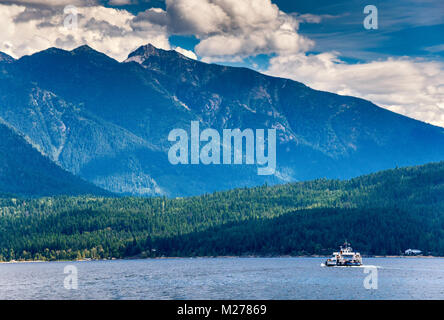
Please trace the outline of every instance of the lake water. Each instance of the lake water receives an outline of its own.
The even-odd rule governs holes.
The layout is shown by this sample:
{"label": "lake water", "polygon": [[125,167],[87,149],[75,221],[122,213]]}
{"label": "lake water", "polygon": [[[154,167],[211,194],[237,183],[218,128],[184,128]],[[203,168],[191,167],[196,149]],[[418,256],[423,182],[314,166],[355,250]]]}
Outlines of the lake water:
{"label": "lake water", "polygon": [[[193,259],[122,260],[106,261],[29,263],[0,264],[0,299],[444,299],[444,258],[368,258],[363,260],[366,265],[378,266],[378,289],[366,289],[363,283],[368,274],[364,273],[365,268],[334,268],[320,267],[324,259],[318,258],[199,258]],[[64,268],[68,265],[76,266],[78,289],[69,291],[64,285],[65,280]]]}

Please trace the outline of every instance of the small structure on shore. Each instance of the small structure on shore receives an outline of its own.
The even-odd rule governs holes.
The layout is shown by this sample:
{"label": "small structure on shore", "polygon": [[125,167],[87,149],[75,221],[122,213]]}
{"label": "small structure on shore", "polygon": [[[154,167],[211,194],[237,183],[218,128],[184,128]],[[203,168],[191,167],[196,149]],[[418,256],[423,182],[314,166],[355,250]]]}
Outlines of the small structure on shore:
{"label": "small structure on shore", "polygon": [[411,256],[418,255],[422,254],[422,251],[417,249],[409,249],[405,250],[405,255]]}

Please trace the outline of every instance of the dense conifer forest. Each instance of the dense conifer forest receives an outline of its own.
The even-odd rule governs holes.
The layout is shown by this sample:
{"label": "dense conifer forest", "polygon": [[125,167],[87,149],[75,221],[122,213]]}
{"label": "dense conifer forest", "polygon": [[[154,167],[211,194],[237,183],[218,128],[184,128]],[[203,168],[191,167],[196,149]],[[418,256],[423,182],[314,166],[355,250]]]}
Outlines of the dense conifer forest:
{"label": "dense conifer forest", "polygon": [[379,254],[384,255],[399,254],[409,248],[418,248],[431,255],[444,255],[444,162],[421,166],[389,170],[344,181],[322,179],[313,181],[274,186],[239,189],[194,197],[170,199],[165,197],[147,198],[128,197],[120,198],[79,196],[75,197],[60,196],[56,197],[26,199],[9,195],[0,195],[0,261],[23,260],[48,260],[101,259],[136,257],[246,255],[295,255],[328,254],[347,238],[362,254]]}

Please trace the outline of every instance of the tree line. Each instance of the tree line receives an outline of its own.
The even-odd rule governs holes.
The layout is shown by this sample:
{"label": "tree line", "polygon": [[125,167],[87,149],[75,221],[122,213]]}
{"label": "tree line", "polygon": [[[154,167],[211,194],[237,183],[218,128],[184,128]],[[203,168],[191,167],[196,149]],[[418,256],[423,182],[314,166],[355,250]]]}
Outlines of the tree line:
{"label": "tree line", "polygon": [[65,196],[29,199],[8,195],[0,196],[0,261],[23,260],[58,260],[103,259],[135,257],[247,255],[295,255],[328,254],[346,239],[364,254],[399,254],[408,248],[417,248],[434,255],[444,255],[444,162],[421,166],[389,170],[345,181],[321,179],[291,184],[238,189],[182,199],[172,199],[165,197],[146,198],[128,197],[121,198],[84,196],[74,197]]}

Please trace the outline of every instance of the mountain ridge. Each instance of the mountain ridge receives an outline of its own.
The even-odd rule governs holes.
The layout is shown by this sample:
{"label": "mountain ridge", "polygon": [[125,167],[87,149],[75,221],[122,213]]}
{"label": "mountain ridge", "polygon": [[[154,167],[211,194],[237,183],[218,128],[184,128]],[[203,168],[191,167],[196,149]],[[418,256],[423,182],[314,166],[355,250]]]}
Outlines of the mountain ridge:
{"label": "mountain ridge", "polygon": [[9,55],[5,53],[1,52],[0,53],[0,63],[10,63],[15,61],[15,59]]}

